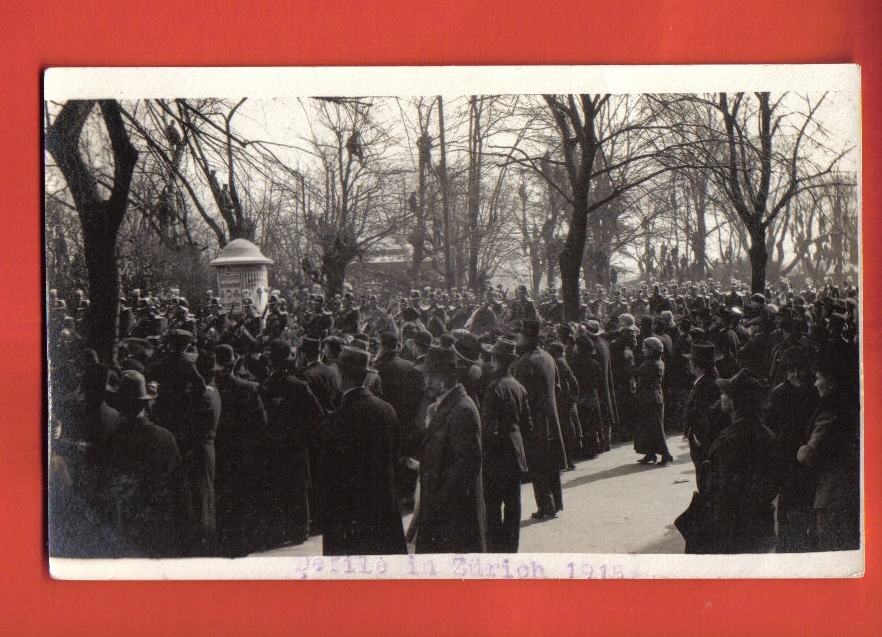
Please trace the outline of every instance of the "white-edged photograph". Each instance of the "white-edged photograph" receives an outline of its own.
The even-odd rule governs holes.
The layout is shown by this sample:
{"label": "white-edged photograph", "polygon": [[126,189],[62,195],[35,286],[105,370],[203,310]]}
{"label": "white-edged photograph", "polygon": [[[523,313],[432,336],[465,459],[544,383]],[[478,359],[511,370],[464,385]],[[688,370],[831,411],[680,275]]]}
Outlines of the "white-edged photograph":
{"label": "white-edged photograph", "polygon": [[861,75],[855,65],[624,67],[62,68],[45,71],[43,112],[46,351],[47,550],[51,576],[63,579],[568,579],[860,577],[864,571],[861,304]]}

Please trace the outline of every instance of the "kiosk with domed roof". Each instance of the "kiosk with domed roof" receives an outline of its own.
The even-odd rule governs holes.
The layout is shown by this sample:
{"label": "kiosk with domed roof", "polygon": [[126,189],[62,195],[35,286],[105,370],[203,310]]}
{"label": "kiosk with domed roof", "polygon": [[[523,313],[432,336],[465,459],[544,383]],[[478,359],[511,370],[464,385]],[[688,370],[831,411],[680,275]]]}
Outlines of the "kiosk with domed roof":
{"label": "kiosk with domed roof", "polygon": [[217,270],[217,280],[220,302],[225,311],[232,315],[241,315],[243,311],[243,300],[250,298],[258,312],[262,314],[268,302],[268,266],[274,264],[273,260],[263,255],[258,247],[250,241],[240,238],[229,242],[215,259],[209,264]]}

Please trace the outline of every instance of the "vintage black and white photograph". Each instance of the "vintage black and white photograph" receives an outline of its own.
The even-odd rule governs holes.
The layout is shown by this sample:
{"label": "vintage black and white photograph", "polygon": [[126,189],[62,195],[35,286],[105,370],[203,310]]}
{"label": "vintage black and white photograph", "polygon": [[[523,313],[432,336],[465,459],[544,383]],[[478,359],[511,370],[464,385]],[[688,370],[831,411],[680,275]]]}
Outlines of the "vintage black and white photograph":
{"label": "vintage black and white photograph", "polygon": [[848,577],[863,573],[860,190],[860,71],[855,65],[748,67],[491,67],[284,69],[49,69],[44,78],[45,241],[48,551],[52,576],[64,578],[449,578]]}

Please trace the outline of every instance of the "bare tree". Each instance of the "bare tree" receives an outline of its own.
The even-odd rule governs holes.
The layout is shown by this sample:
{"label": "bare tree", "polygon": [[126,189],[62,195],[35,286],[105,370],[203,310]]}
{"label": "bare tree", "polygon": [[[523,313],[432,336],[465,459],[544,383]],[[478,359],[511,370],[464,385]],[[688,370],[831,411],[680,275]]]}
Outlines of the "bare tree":
{"label": "bare tree", "polygon": [[319,130],[314,129],[311,144],[314,157],[318,160],[321,200],[311,202],[304,212],[307,229],[315,236],[324,283],[330,292],[342,291],[347,266],[353,261],[364,256],[369,249],[394,233],[404,214],[406,203],[394,189],[391,178],[400,170],[392,167],[388,153],[393,140],[389,131],[373,118],[374,101],[336,98],[319,98],[317,102],[316,115]]}
{"label": "bare tree", "polygon": [[105,362],[113,361],[117,335],[120,285],[117,264],[117,233],[127,210],[129,191],[135,166],[138,160],[138,152],[131,142],[124,123],[119,103],[114,100],[101,100],[97,102],[109,140],[113,164],[113,182],[109,192],[104,191],[80,151],[80,140],[85,125],[96,104],[95,100],[73,100],[65,103],[53,121],[46,121],[45,148],[52,156],[66,181],[80,220],[85,258],[88,271],[91,312],[88,338],[90,344]]}

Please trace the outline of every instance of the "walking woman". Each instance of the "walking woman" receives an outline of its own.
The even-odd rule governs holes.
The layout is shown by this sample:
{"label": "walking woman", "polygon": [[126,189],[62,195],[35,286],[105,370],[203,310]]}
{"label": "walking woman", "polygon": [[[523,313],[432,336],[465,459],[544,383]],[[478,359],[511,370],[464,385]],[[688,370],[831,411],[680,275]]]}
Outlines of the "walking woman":
{"label": "walking woman", "polygon": [[642,349],[643,361],[636,371],[638,412],[634,436],[634,448],[637,453],[646,454],[638,462],[646,465],[658,462],[658,466],[664,466],[673,459],[667,446],[664,429],[664,400],[662,386],[665,366],[661,359],[664,349],[662,341],[655,336],[644,338]]}

